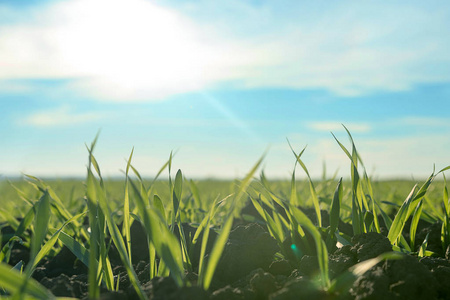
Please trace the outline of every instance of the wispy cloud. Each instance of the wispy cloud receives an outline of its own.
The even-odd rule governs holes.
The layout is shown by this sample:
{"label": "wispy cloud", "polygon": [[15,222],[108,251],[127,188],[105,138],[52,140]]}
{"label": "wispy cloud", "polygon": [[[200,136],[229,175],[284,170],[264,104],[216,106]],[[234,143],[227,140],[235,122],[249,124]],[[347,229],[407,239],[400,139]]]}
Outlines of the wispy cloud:
{"label": "wispy cloud", "polygon": [[83,113],[79,113],[75,112],[68,106],[63,106],[58,108],[49,110],[36,112],[28,116],[24,120],[20,120],[16,123],[29,125],[39,127],[47,127],[64,126],[80,124],[91,122],[98,120],[104,117],[101,113],[87,112]]}
{"label": "wispy cloud", "polygon": [[398,122],[403,124],[407,126],[411,126],[430,127],[435,127],[446,128],[450,129],[450,120],[449,118],[427,117],[407,117],[399,120]]}
{"label": "wispy cloud", "polygon": [[393,138],[376,138],[361,140],[359,152],[362,154],[366,164],[375,168],[377,174],[381,174],[385,177],[399,177],[407,175],[423,177],[430,175],[433,168],[433,164],[436,164],[436,168],[439,169],[450,165],[450,160],[448,154],[448,150],[450,147],[450,141],[447,134],[436,134],[432,135],[424,135],[404,137],[392,139]]}
{"label": "wispy cloud", "polygon": [[[401,3],[352,3],[352,10],[348,12],[348,4],[344,2],[322,9],[320,4],[301,2],[281,6],[289,7],[289,11],[267,3],[260,5],[214,2],[214,8],[204,2],[161,6],[144,0],[117,1],[97,0],[69,0],[24,10],[21,17],[10,24],[0,23],[0,80],[27,78],[75,78],[69,88],[92,98],[117,101],[143,101],[163,99],[171,95],[214,87],[223,83],[232,82],[241,88],[278,87],[295,88],[322,88],[341,95],[353,96],[381,90],[406,90],[418,83],[450,82],[449,23],[450,7],[438,5],[422,7],[421,2]],[[0,19],[6,13],[14,9],[0,9]]]}
{"label": "wispy cloud", "polygon": [[[345,131],[344,127],[343,127],[341,122],[329,121],[319,121],[317,122],[311,122],[307,123],[307,126],[311,129],[318,131],[334,132],[338,132]],[[372,127],[370,124],[366,123],[346,123],[344,124],[351,132],[366,133],[370,131],[371,131]]]}

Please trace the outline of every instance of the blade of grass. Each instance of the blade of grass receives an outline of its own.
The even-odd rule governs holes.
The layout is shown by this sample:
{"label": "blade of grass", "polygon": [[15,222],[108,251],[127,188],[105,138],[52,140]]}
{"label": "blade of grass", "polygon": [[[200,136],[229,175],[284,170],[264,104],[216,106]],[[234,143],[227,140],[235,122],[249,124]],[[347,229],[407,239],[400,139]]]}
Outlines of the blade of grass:
{"label": "blade of grass", "polygon": [[[192,271],[192,267],[189,256],[187,246],[186,239],[183,228],[181,220],[180,206],[182,198],[182,185],[183,181],[182,174],[181,170],[178,170],[176,174],[175,180],[172,197],[173,199],[173,209],[174,213],[173,216],[176,216],[179,232],[180,238],[180,243],[182,252],[183,264],[187,269],[188,271]],[[174,222],[171,226],[175,226]]]}
{"label": "blade of grass", "polygon": [[450,202],[449,194],[447,186],[447,183],[445,174],[443,174],[444,185],[443,188],[443,200],[444,208],[448,216],[450,213],[450,209],[449,200]]}
{"label": "blade of grass", "polygon": [[449,202],[450,201],[445,174],[443,174],[444,183],[443,192],[443,203],[444,219],[442,223],[441,236],[442,248],[445,252],[448,247],[450,243],[450,228],[449,211],[450,207]]}
{"label": "blade of grass", "polygon": [[429,198],[428,195],[425,194],[423,198],[421,199],[425,201],[424,205],[425,205],[427,209],[426,210],[432,218],[439,222],[443,222],[444,220],[444,219],[440,211],[437,209],[436,204],[436,203]]}
{"label": "blade of grass", "polygon": [[296,187],[295,172],[295,168],[294,166],[294,170],[292,174],[291,181],[291,188],[290,203],[292,203],[297,206],[301,205],[300,204],[300,203],[297,192]]}
{"label": "blade of grass", "polygon": [[3,247],[0,253],[0,262],[2,262],[9,263],[9,262],[11,251],[15,243],[17,242],[21,244],[23,244],[23,242],[21,238],[17,236],[14,236],[9,239],[9,240]]}
{"label": "blade of grass", "polygon": [[[17,229],[19,226],[19,221],[12,215],[10,211],[6,211],[4,208],[0,208],[0,214],[2,218],[1,219],[5,221],[11,228],[17,231]],[[31,219],[32,221],[34,217],[34,212],[33,210],[33,215]]]}
{"label": "blade of grass", "polygon": [[88,275],[88,293],[90,299],[98,299],[100,294],[98,285],[97,284],[97,275],[99,267],[98,259],[99,255],[99,242],[104,242],[99,240],[99,229],[97,216],[98,206],[96,193],[94,185],[91,181],[90,177],[92,176],[89,168],[88,173],[88,180],[86,188],[86,194],[88,209],[88,216],[90,228],[89,244]]}
{"label": "blade of grass", "polygon": [[[144,198],[144,204],[147,205],[151,192],[151,186],[161,172],[165,169],[166,164],[160,170],[154,180],[151,184],[149,189],[146,188],[142,177],[138,171],[134,166],[130,164],[130,166],[134,173],[137,177],[140,185],[140,195],[143,200]],[[149,254],[149,271],[150,279],[154,278],[158,273],[156,261],[156,252],[154,244],[151,241],[147,232],[147,239]],[[139,209],[136,205],[135,209],[136,213]],[[129,183],[131,179],[127,178],[127,183]],[[153,199],[157,198],[160,200],[156,194]],[[145,224],[140,221],[144,226],[145,228]],[[165,220],[165,216],[161,219]]]}
{"label": "blade of grass", "polygon": [[153,187],[153,185],[155,182],[159,177],[164,170],[169,167],[169,164],[171,167],[172,157],[172,151],[168,160],[159,170],[154,178],[150,184],[148,191],[148,195],[146,196],[150,197]]}
{"label": "blade of grass", "polygon": [[32,239],[31,248],[31,255],[33,261],[35,258],[47,234],[47,229],[50,217],[50,195],[46,191],[38,202],[35,219],[34,220],[34,234]]}
{"label": "blade of grass", "polygon": [[330,230],[330,235],[334,235],[338,227],[340,218],[340,207],[342,200],[343,189],[342,182],[342,178],[340,178],[333,197],[329,218]]}
{"label": "blade of grass", "polygon": [[21,288],[25,280],[27,280],[26,288],[21,295],[27,294],[35,298],[40,299],[55,299],[54,295],[35,280],[32,278],[27,279],[26,274],[22,274],[17,270],[6,264],[0,262],[0,286],[1,286],[12,294],[17,294],[21,292]]}
{"label": "blade of grass", "polygon": [[233,216],[234,215],[230,214],[225,223],[222,229],[215,242],[212,250],[209,256],[208,262],[202,280],[203,285],[202,285],[205,290],[209,289],[216,267],[219,261],[228,238],[233,222]]}
{"label": "blade of grass", "polygon": [[429,234],[431,233],[428,233],[425,238],[423,242],[420,247],[418,255],[418,257],[422,257],[426,256],[426,249],[428,245]]}
{"label": "blade of grass", "polygon": [[[260,215],[263,219],[267,228],[269,231],[270,235],[276,239],[280,246],[283,242],[282,236],[284,235],[279,231],[283,231],[277,225],[272,217],[266,211],[259,202],[259,201],[250,196],[250,198],[255,208]],[[276,215],[275,213],[274,216]]]}
{"label": "blade of grass", "polygon": [[[42,192],[47,191],[52,199],[52,208],[55,208],[56,214],[62,218],[62,222],[66,221],[73,217],[73,216],[66,207],[63,202],[51,186],[46,183],[37,177],[25,174],[26,178],[33,180],[33,182],[27,181],[38,190]],[[70,223],[70,227],[74,230],[75,233],[79,231],[80,235],[87,239],[89,235],[87,233],[81,224],[76,220]]]}
{"label": "blade of grass", "polygon": [[391,243],[391,244],[395,244],[401,233],[405,224],[405,223],[409,216],[408,213],[409,207],[411,204],[414,198],[414,194],[417,187],[417,183],[413,188],[410,193],[407,197],[398,211],[391,225],[387,236]]}
{"label": "blade of grass", "polygon": [[203,230],[203,235],[200,254],[199,261],[198,283],[205,289],[210,288],[204,286],[205,280],[204,281],[205,267],[205,257],[206,249],[209,237],[210,227],[210,223],[214,216],[216,212],[218,206],[223,203],[233,195],[229,195],[220,201],[214,201],[209,212],[205,217],[201,224],[197,230],[194,236],[193,242],[194,246],[200,234],[200,230]]}
{"label": "blade of grass", "polygon": [[23,282],[20,288],[19,294],[25,293],[30,278],[33,271],[33,266],[37,255],[47,234],[47,229],[50,217],[50,197],[46,189],[43,194],[37,203],[36,207],[36,211],[34,221],[34,233],[32,236],[31,246],[30,261],[25,269],[25,277]]}
{"label": "blade of grass", "polygon": [[163,220],[164,220],[165,224],[167,224],[166,216],[166,212],[163,204],[162,201],[158,195],[154,195],[153,201],[153,205],[156,210],[160,215]]}
{"label": "blade of grass", "polygon": [[[206,227],[209,227],[211,218],[215,213],[215,204],[217,201],[217,197],[213,202],[213,204],[210,209],[208,214],[206,215],[205,216],[197,228],[191,241],[191,245],[190,249],[189,256],[192,256],[194,247],[197,243],[198,239],[200,236],[200,234],[206,230]],[[199,260],[202,261],[203,259],[202,255],[200,255]],[[201,270],[200,266],[201,264],[200,262],[199,264],[199,270]]]}
{"label": "blade of grass", "polygon": [[37,209],[38,202],[36,202],[28,211],[19,224],[15,233],[16,236],[22,236],[30,226],[32,223],[35,217],[35,212]]}
{"label": "blade of grass", "polygon": [[[89,153],[89,161],[86,185],[86,196],[88,200],[89,218],[91,231],[90,240],[90,261],[88,277],[89,287],[88,289],[89,297],[94,298],[99,298],[99,286],[102,279],[105,282],[108,289],[113,291],[114,287],[114,278],[105,243],[106,233],[106,221],[108,219],[111,236],[113,240],[117,239],[118,230],[115,223],[111,224],[112,214],[106,203],[106,193],[99,165],[93,154],[98,135],[97,136],[90,148],[86,146]],[[127,271],[131,282],[137,293],[141,298],[139,287],[128,268],[128,265],[124,265]],[[92,166],[101,180],[97,181],[92,171]],[[120,247],[116,245],[122,260],[123,258]],[[123,243],[122,237],[120,240]]]}
{"label": "blade of grass", "polygon": [[130,218],[130,212],[129,189],[128,177],[132,156],[133,158],[134,147],[133,147],[128,160],[127,163],[125,175],[126,175],[125,181],[124,204],[124,210],[123,214],[124,216],[123,220],[122,229],[123,235],[125,238],[128,254],[130,265],[132,264],[131,240],[131,234],[130,229],[131,225]]}
{"label": "blade of grass", "polygon": [[306,174],[307,175],[310,189],[311,196],[313,203],[314,208],[316,213],[317,223],[319,227],[322,227],[321,213],[320,209],[320,205],[319,201],[315,187],[308,170],[306,166],[300,158],[303,153],[306,149],[306,147],[297,155],[295,151],[293,149],[288,139],[288,143],[291,150],[296,158],[296,162],[298,162]]}
{"label": "blade of grass", "polygon": [[328,270],[328,252],[325,243],[322,239],[321,235],[318,229],[306,215],[298,208],[290,204],[290,210],[292,214],[298,223],[306,229],[313,237],[316,247],[317,253],[317,257],[319,265],[323,288],[328,288],[330,285]]}
{"label": "blade of grass", "polygon": [[348,151],[344,145],[339,141],[332,132],[333,137],[350,160],[352,164],[351,165],[351,170],[352,192],[352,212],[351,214],[353,231],[354,235],[360,234],[364,232],[364,226],[362,210],[358,197],[359,175],[357,168],[357,153],[353,143],[354,142],[350,134],[349,136],[352,142],[352,154]]}
{"label": "blade of grass", "polygon": [[253,167],[246,176],[240,185],[235,197],[231,203],[229,213],[221,230],[215,242],[209,257],[208,263],[204,272],[201,283],[204,289],[208,290],[212,280],[218,263],[225,247],[233,222],[233,218],[235,206],[235,203],[240,200],[246,191],[256,171],[261,164],[265,156],[265,152],[262,156]]}
{"label": "blade of grass", "polygon": [[85,215],[87,213],[85,212],[80,214],[76,215],[67,221],[53,234],[49,240],[45,243],[37,254],[33,263],[32,267],[33,271],[34,269],[43,257],[49,253],[59,238],[59,236],[64,227],[75,220]]}
{"label": "blade of grass", "polygon": [[197,186],[193,180],[190,180],[189,183],[190,189],[194,200],[195,206],[196,208],[201,209],[202,209],[202,202],[200,196],[200,194]]}
{"label": "blade of grass", "polygon": [[[63,231],[60,231],[58,237],[59,240],[77,257],[77,259],[81,261],[86,267],[90,267],[90,251],[87,249],[80,243]],[[98,260],[97,263],[98,265]]]}
{"label": "blade of grass", "polygon": [[365,184],[366,188],[368,192],[368,195],[365,196],[368,197],[372,204],[372,211],[374,218],[374,223],[375,229],[377,233],[381,233],[378,217],[377,207],[375,203],[375,199],[374,197],[372,185],[366,171],[365,166],[364,168],[363,181]]}
{"label": "blade of grass", "polygon": [[[104,281],[108,290],[114,290],[114,278],[111,265],[108,256],[108,249],[111,243],[111,240],[108,247],[105,242],[99,242],[100,250],[100,262],[101,264],[99,268],[99,272],[98,276]],[[99,241],[106,241],[106,221],[105,214],[103,208],[98,210],[99,239]],[[100,190],[97,191],[100,193],[105,193],[104,197],[106,200],[106,191],[103,190],[103,182],[101,182]],[[100,284],[100,278],[97,283]],[[106,212],[111,214],[111,211]],[[103,273],[100,272],[102,269]]]}
{"label": "blade of grass", "polygon": [[93,162],[93,152],[99,136],[99,131],[91,144],[90,149],[86,144],[86,147],[89,153],[89,162],[87,171],[86,195],[88,210],[88,215],[90,230],[89,240],[88,279],[88,297],[91,299],[98,299],[100,295],[100,292],[98,284],[99,262],[98,260],[99,256],[99,243],[105,241],[100,241],[99,225],[98,224],[98,212],[99,208],[98,203],[97,194],[91,169]]}
{"label": "blade of grass", "polygon": [[131,179],[130,181],[131,185],[135,193],[135,198],[139,213],[147,232],[149,238],[149,242],[152,242],[155,248],[156,252],[165,264],[171,270],[170,274],[178,286],[181,286],[183,282],[184,272],[181,254],[181,249],[177,239],[169,229],[165,226],[159,214],[155,211],[151,209],[147,209],[145,202],[139,190]]}
{"label": "blade of grass", "polygon": [[415,246],[415,239],[417,228],[420,218],[422,211],[423,205],[422,207],[423,201],[424,200],[420,200],[414,212],[410,227],[410,247],[414,252]]}
{"label": "blade of grass", "polygon": [[[87,185],[92,187],[94,193],[96,193],[96,197],[100,206],[102,212],[106,220],[111,237],[119,253],[119,255],[124,265],[131,282],[134,288],[140,299],[144,299],[146,298],[143,291],[133,267],[130,262],[125,244],[122,238],[122,236],[117,226],[112,218],[112,214],[108,205],[106,201],[106,197],[105,193],[103,189],[95,179],[94,175],[92,173],[89,169],[88,176]],[[108,278],[112,276],[112,272],[108,266],[104,273],[108,276],[107,280],[111,282],[111,288],[114,289],[114,282],[113,278]],[[102,247],[102,262],[103,264],[107,263],[107,254]],[[97,163],[93,165],[97,165],[97,171],[99,176],[101,176],[99,170]],[[95,161],[91,151],[92,161]]]}
{"label": "blade of grass", "polygon": [[425,195],[429,187],[434,179],[442,170],[436,174],[432,173],[427,180],[421,187],[418,192],[414,195],[415,190],[417,186],[417,183],[413,189],[400,208],[395,217],[388,234],[388,237],[392,244],[396,243],[395,242],[400,236],[406,221],[415,209],[416,203],[420,201]]}
{"label": "blade of grass", "polygon": [[27,194],[20,189],[9,180],[7,180],[10,186],[16,191],[19,196],[19,198],[26,202],[27,203],[32,206],[34,204],[32,200],[30,199],[29,198]]}

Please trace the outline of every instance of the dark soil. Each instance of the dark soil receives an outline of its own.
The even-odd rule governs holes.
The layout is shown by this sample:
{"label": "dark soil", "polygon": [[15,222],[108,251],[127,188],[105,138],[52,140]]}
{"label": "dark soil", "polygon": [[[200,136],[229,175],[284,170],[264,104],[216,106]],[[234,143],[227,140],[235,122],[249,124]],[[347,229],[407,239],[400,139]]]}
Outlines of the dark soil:
{"label": "dark soil", "polygon": [[[133,223],[132,230],[132,258],[136,272],[146,295],[150,299],[191,299],[238,300],[333,299],[450,299],[450,249],[441,250],[440,235],[440,224],[420,224],[417,236],[419,245],[429,232],[429,250],[434,251],[438,256],[421,258],[405,254],[403,259],[381,262],[355,281],[351,288],[343,294],[330,294],[322,290],[317,283],[319,269],[316,257],[311,253],[306,254],[298,261],[295,255],[290,255],[288,260],[277,258],[276,253],[280,251],[278,244],[260,224],[239,221],[231,232],[209,291],[205,291],[197,286],[198,258],[200,251],[199,244],[193,250],[193,272],[186,274],[186,285],[179,289],[171,277],[149,278],[148,250],[146,233],[137,221]],[[32,276],[56,296],[87,299],[87,268],[64,246],[54,257],[42,260]],[[392,250],[391,244],[384,234],[368,233],[353,237],[350,245],[337,248],[329,253],[330,279],[335,278],[353,265]],[[119,292],[111,292],[102,286],[100,299],[138,299],[113,245],[109,251],[114,274],[120,276]],[[27,263],[29,256],[28,249],[16,242],[12,251],[9,264],[14,265],[21,260]],[[196,229],[187,224],[182,224],[186,236],[193,235]],[[211,238],[207,248],[206,260],[217,235],[211,230]],[[347,224],[338,224],[345,231],[351,230]],[[11,228],[3,227],[2,233],[7,232]],[[325,211],[322,220],[329,219]],[[253,214],[249,208],[246,213]]]}

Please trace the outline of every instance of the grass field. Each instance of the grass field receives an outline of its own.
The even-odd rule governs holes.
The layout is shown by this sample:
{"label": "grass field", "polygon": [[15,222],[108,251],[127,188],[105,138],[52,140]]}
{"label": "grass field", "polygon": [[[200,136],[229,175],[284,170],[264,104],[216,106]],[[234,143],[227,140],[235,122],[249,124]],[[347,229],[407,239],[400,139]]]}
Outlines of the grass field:
{"label": "grass field", "polygon": [[[344,295],[356,279],[382,260],[398,258],[397,252],[417,257],[443,255],[450,244],[449,214],[450,210],[447,185],[443,174],[449,167],[443,169],[418,182],[408,181],[372,181],[367,174],[349,132],[352,147],[347,148],[337,140],[349,159],[352,175],[349,179],[331,178],[312,179],[301,157],[303,152],[297,153],[293,150],[293,173],[290,181],[268,181],[259,168],[264,157],[258,160],[245,178],[234,181],[194,181],[184,178],[181,170],[175,171],[171,155],[158,174],[168,171],[168,178],[143,179],[132,163],[132,153],[126,166],[126,174],[122,180],[104,180],[94,155],[95,140],[89,148],[89,166],[85,180],[41,180],[28,175],[22,180],[4,181],[0,183],[0,220],[3,233],[0,272],[0,284],[4,289],[3,296],[15,295],[45,299],[52,298],[53,294],[32,277],[38,265],[45,259],[51,259],[65,246],[88,268],[87,281],[89,298],[97,299],[103,290],[118,291],[120,287],[109,253],[110,246],[114,245],[130,283],[139,299],[148,298],[136,273],[131,251],[133,242],[129,231],[133,222],[139,222],[146,231],[149,256],[148,274],[150,279],[157,277],[171,277],[178,287],[194,285],[206,291],[210,289],[231,231],[237,219],[261,224],[279,247],[274,260],[288,260],[291,265],[298,266],[306,254],[316,257],[319,275],[312,279],[321,291],[334,296]],[[329,276],[329,255],[336,250],[336,245],[352,245],[353,237],[370,232],[384,233],[394,251],[355,264],[338,276]],[[432,224],[438,223],[441,229],[441,252],[428,249],[428,237],[420,241],[415,239],[420,220]],[[19,243],[29,249],[29,261],[8,265],[14,245]],[[196,230],[188,235],[180,224],[190,223]],[[246,205],[256,210],[256,215],[245,215],[241,212]],[[212,249],[206,250],[208,239],[213,233],[217,233]],[[187,272],[194,272],[198,278],[193,284],[186,278]],[[340,231],[340,222],[351,226],[351,231]],[[200,252],[194,258],[192,248],[200,244]],[[327,211],[325,220],[320,210]]]}

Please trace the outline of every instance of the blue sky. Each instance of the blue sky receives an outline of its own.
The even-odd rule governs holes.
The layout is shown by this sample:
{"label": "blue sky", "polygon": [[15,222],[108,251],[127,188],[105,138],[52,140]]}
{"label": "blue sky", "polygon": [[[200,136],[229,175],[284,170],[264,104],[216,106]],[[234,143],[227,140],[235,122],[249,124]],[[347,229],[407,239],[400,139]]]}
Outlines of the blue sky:
{"label": "blue sky", "polygon": [[308,144],[303,159],[313,175],[320,176],[325,161],[329,176],[339,169],[339,176],[348,176],[349,163],[329,131],[349,146],[341,122],[349,128],[370,174],[378,178],[405,177],[423,177],[430,174],[435,163],[438,169],[450,164],[450,8],[444,1],[339,2],[311,1],[174,1],[122,0],[2,1],[0,5],[0,174],[11,177],[26,173],[41,176],[84,176],[88,156],[85,146],[101,130],[96,156],[105,175],[118,176],[131,150],[135,146],[134,165],[145,175],[152,176],[167,159],[171,150],[177,151],[173,168],[181,168],[189,178],[241,178],[268,148],[264,168],[268,177],[288,178],[295,162],[285,138],[299,151]]}

